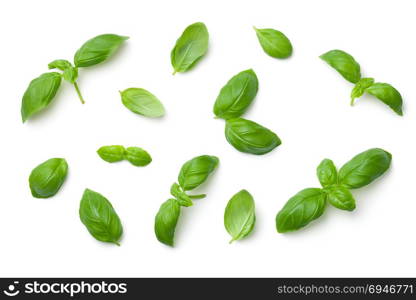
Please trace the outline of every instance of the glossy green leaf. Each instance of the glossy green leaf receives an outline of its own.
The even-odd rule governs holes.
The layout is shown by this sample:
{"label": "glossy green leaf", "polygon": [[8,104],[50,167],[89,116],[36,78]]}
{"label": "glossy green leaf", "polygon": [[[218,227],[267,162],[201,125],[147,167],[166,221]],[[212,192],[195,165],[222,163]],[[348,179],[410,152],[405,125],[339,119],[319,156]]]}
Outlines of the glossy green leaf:
{"label": "glossy green leaf", "polygon": [[324,189],[327,194],[327,199],[330,204],[337,208],[350,211],[354,210],[356,206],[355,201],[355,200],[349,189],[343,186],[339,186],[335,185],[335,186],[328,187]]}
{"label": "glossy green leaf", "polygon": [[171,52],[171,63],[174,69],[174,73],[179,72],[184,72],[192,68],[206,53],[208,49],[209,34],[207,29],[204,23],[198,22],[187,27],[177,41],[174,47]]}
{"label": "glossy green leaf", "polygon": [[320,56],[320,58],[326,62],[342,75],[345,79],[355,84],[360,80],[361,76],[360,66],[351,55],[341,50],[332,50]]}
{"label": "glossy green leaf", "polygon": [[256,34],[261,46],[266,54],[272,57],[277,58],[286,58],[291,56],[293,48],[291,43],[289,39],[281,32],[277,30],[273,29],[258,29],[254,27]]}
{"label": "glossy green leaf", "polygon": [[68,166],[66,160],[62,158],[53,158],[44,162],[33,169],[29,177],[29,183],[31,192],[34,197],[39,198],[48,198],[53,196],[57,193],[64,182],[66,178],[68,170]]}
{"label": "glossy green leaf", "polygon": [[233,147],[242,152],[260,155],[268,153],[281,144],[281,141],[275,133],[268,129],[252,121],[241,118],[227,120],[225,130],[225,135],[227,140]]}
{"label": "glossy green leaf", "polygon": [[355,104],[354,103],[355,98],[358,98],[362,96],[367,88],[371,86],[374,82],[374,79],[372,78],[361,78],[356,84],[353,89],[351,93],[351,105]]}
{"label": "glossy green leaf", "polygon": [[256,218],[255,215],[255,205],[254,200],[250,193],[245,190],[241,190],[230,199],[226,207],[224,217],[224,225],[228,233],[231,235],[232,239],[230,243],[236,240],[239,240],[244,238],[251,233],[254,227]]}
{"label": "glossy green leaf", "polygon": [[48,68],[51,69],[58,69],[62,71],[63,71],[68,68],[72,67],[72,64],[67,60],[61,59],[57,59],[59,60],[55,60],[48,64]]}
{"label": "glossy green leaf", "polygon": [[189,198],[193,200],[197,200],[202,199],[206,197],[206,194],[199,194],[195,195],[188,195]]}
{"label": "glossy green leaf", "polygon": [[181,207],[175,199],[170,199],[162,204],[155,218],[155,224],[154,229],[157,239],[162,243],[173,247],[174,243],[174,236],[177,223],[180,215],[180,211]]}
{"label": "glossy green leaf", "polygon": [[279,233],[283,233],[293,231],[300,229],[321,216],[325,210],[326,200],[326,194],[322,189],[316,188],[308,188],[301,191],[291,198],[288,201],[276,216],[276,228]]}
{"label": "glossy green leaf", "polygon": [[391,154],[382,149],[374,148],[363,152],[357,155],[344,165],[339,171],[339,183],[346,187],[353,189],[359,188],[367,185],[379,177],[385,172],[387,171],[390,166],[392,157]]}
{"label": "glossy green leaf", "polygon": [[61,74],[54,72],[45,73],[31,81],[22,98],[21,111],[22,121],[24,122],[30,118],[35,114],[46,108],[51,102],[55,96],[60,86],[61,82]]}
{"label": "glossy green leaf", "polygon": [[100,147],[97,151],[97,153],[103,160],[111,163],[116,162],[122,161],[124,159],[125,155],[125,151],[126,151],[124,147],[120,145],[112,145],[110,146],[104,146]]}
{"label": "glossy green leaf", "polygon": [[123,105],[133,112],[147,117],[155,118],[163,116],[165,114],[165,110],[163,105],[158,98],[146,90],[141,88],[129,88],[119,93],[121,94],[122,103],[125,104]]}
{"label": "glossy green leaf", "polygon": [[402,107],[403,103],[402,98],[400,94],[394,87],[389,84],[385,83],[374,83],[365,90],[369,94],[374,96],[381,101],[390,107],[396,113],[401,116],[403,115]]}
{"label": "glossy green leaf", "polygon": [[113,243],[118,245],[123,232],[122,224],[112,205],[105,197],[98,193],[88,189],[86,189],[81,199],[79,211],[79,215],[82,222],[93,237],[98,240],[104,242]]}
{"label": "glossy green leaf", "polygon": [[128,37],[111,34],[102,34],[104,35],[99,35],[91,39],[84,43],[81,47],[76,53],[74,57],[74,62],[76,67],[87,67],[92,66],[107,60],[110,56],[114,54]]}
{"label": "glossy green leaf", "polygon": [[324,159],[319,165],[317,168],[317,176],[323,188],[337,183],[337,170],[332,160],[328,159]]}
{"label": "glossy green leaf", "polygon": [[219,162],[218,158],[214,156],[204,155],[193,158],[186,162],[182,167],[179,174],[178,179],[180,185],[184,191],[186,191],[194,189],[200,185],[205,182],[208,177],[216,168]]}
{"label": "glossy green leaf", "polygon": [[231,78],[221,90],[214,105],[214,113],[217,117],[225,119],[236,118],[241,116],[248,108],[256,96],[258,89],[258,80],[255,72],[251,69],[240,72],[240,73]]}
{"label": "glossy green leaf", "polygon": [[187,195],[177,183],[175,183],[171,186],[171,190],[170,191],[172,196],[174,196],[180,205],[183,206],[188,207],[193,205],[193,203],[190,197],[190,196]]}
{"label": "glossy green leaf", "polygon": [[151,163],[152,159],[149,153],[143,149],[138,147],[127,147],[125,153],[125,159],[135,166],[145,166]]}

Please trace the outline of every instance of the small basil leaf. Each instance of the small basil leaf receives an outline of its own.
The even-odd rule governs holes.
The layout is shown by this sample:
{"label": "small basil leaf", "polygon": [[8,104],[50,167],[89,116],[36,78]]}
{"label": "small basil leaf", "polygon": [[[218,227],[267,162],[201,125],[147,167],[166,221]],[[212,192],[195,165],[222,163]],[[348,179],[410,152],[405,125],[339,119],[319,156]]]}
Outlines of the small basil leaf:
{"label": "small basil leaf", "polygon": [[127,147],[125,153],[125,157],[129,162],[135,166],[145,166],[151,163],[152,159],[148,152],[141,148],[137,147]]}
{"label": "small basil leaf", "polygon": [[225,130],[225,135],[227,140],[233,147],[242,152],[260,155],[268,153],[281,144],[281,141],[275,133],[268,129],[252,121],[241,118],[227,120]]}
{"label": "small basil leaf", "polygon": [[66,178],[68,170],[68,166],[66,160],[62,158],[53,158],[44,162],[33,169],[29,177],[29,183],[31,192],[34,197],[39,198],[48,198],[54,196],[59,190]]}
{"label": "small basil leaf", "polygon": [[177,183],[174,183],[171,187],[171,195],[175,197],[179,204],[182,206],[188,207],[193,205],[193,203],[191,199],[180,187]]}
{"label": "small basil leaf", "polygon": [[385,172],[387,171],[391,163],[392,155],[384,150],[377,148],[373,148],[356,155],[339,170],[339,183],[346,187],[353,189],[359,188],[367,185],[379,177]]}
{"label": "small basil leaf", "polygon": [[206,196],[206,194],[199,194],[197,195],[188,195],[190,199],[196,200],[205,198]]}
{"label": "small basil leaf", "polygon": [[277,58],[285,58],[289,57],[292,53],[292,45],[289,39],[281,32],[277,30],[273,29],[258,29],[254,27],[256,34],[261,46],[266,54],[272,57]]}
{"label": "small basil leaf", "polygon": [[207,29],[204,23],[198,22],[187,27],[177,41],[174,47],[171,52],[171,63],[174,69],[174,74],[177,72],[184,72],[190,69],[206,54],[208,47],[209,34]]}
{"label": "small basil leaf", "polygon": [[118,245],[123,232],[122,224],[112,205],[105,197],[98,193],[88,189],[86,189],[81,199],[79,211],[79,215],[82,222],[93,237],[98,240],[104,242],[113,243]]}
{"label": "small basil leaf", "polygon": [[288,201],[276,216],[276,228],[279,233],[283,233],[293,231],[300,229],[321,216],[325,209],[326,199],[326,195],[322,189],[316,188],[308,188],[301,191],[291,198]]}
{"label": "small basil leaf", "polygon": [[327,194],[327,199],[330,204],[337,208],[350,211],[354,210],[356,206],[354,197],[351,193],[348,188],[341,186],[332,186],[324,189]]}
{"label": "small basil leaf", "polygon": [[374,82],[374,79],[372,78],[361,78],[356,84],[353,89],[351,93],[351,105],[355,104],[354,103],[355,98],[358,98],[362,96],[367,88],[371,86]]}
{"label": "small basil leaf", "polygon": [[75,83],[78,78],[78,68],[72,67],[68,67],[63,71],[63,75],[62,75],[65,80],[73,84]]}
{"label": "small basil leaf", "polygon": [[58,69],[62,71],[63,71],[68,68],[72,67],[72,65],[69,61],[61,59],[57,59],[59,60],[55,60],[48,64],[48,68],[51,69]]}
{"label": "small basil leaf", "polygon": [[214,171],[220,161],[216,156],[203,155],[194,158],[186,162],[182,167],[179,174],[178,179],[180,185],[184,191],[186,191],[194,189],[200,185],[205,182],[209,175]]}
{"label": "small basil leaf", "polygon": [[369,87],[365,90],[369,94],[374,96],[386,104],[395,112],[399,115],[401,116],[403,115],[402,106],[402,102],[403,104],[402,98],[400,94],[394,87],[389,84],[385,83],[375,83]]}
{"label": "small basil leaf", "polygon": [[97,151],[97,153],[103,160],[111,163],[116,162],[122,161],[124,159],[125,153],[125,149],[123,146],[119,145],[113,145],[109,146],[104,146],[100,147]]}
{"label": "small basil leaf", "polygon": [[74,62],[76,67],[87,67],[95,65],[102,62],[106,60],[113,54],[117,51],[124,41],[129,38],[125,36],[121,36],[113,34],[102,34],[104,35],[99,35],[91,39],[84,43],[81,47],[76,53],[74,57]]}
{"label": "small basil leaf", "polygon": [[231,242],[245,238],[246,236],[250,234],[254,227],[256,218],[255,217],[255,206],[253,198],[250,193],[245,190],[241,190],[230,199],[226,207],[224,217],[224,224],[227,231],[231,236],[232,238]]}
{"label": "small basil leaf", "polygon": [[332,50],[328,52],[321,55],[320,58],[326,62],[342,75],[345,79],[355,84],[360,80],[361,76],[360,66],[351,55],[341,50]]}
{"label": "small basil leaf", "polygon": [[175,199],[170,199],[162,204],[155,218],[155,224],[154,229],[157,239],[162,243],[173,247],[174,243],[174,236],[176,227],[180,214],[180,206]]}
{"label": "small basil leaf", "polygon": [[324,159],[319,165],[317,168],[317,176],[323,188],[337,183],[337,170],[332,160],[328,159]]}
{"label": "small basil leaf", "polygon": [[241,116],[247,109],[256,96],[258,89],[258,80],[256,75],[253,70],[250,69],[239,73],[230,79],[227,83],[221,90],[214,105],[214,113],[217,117],[225,119],[236,118]]}
{"label": "small basil leaf", "polygon": [[146,90],[141,88],[129,88],[119,93],[121,94],[122,101],[123,105],[133,112],[147,117],[155,118],[163,116],[165,114],[165,110],[163,105],[158,98]]}
{"label": "small basil leaf", "polygon": [[22,100],[21,111],[22,121],[24,122],[30,118],[34,114],[39,112],[49,105],[55,96],[60,86],[62,77],[59,73],[55,72],[51,72],[49,73],[45,73],[31,81],[23,96]]}

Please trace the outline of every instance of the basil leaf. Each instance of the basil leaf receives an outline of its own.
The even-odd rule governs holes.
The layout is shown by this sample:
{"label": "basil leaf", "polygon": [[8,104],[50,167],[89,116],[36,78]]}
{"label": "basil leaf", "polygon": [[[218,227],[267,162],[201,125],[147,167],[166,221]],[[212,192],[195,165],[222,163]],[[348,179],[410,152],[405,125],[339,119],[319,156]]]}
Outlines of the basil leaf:
{"label": "basil leaf", "polygon": [[78,68],[70,67],[66,69],[65,69],[62,76],[67,81],[73,84],[75,83],[78,78]]}
{"label": "basil leaf", "polygon": [[191,199],[181,188],[177,183],[175,183],[171,186],[171,190],[170,191],[172,196],[174,196],[180,205],[183,206],[188,207],[193,205],[193,203]]}
{"label": "basil leaf", "polygon": [[98,240],[104,242],[113,243],[118,245],[123,232],[122,224],[112,205],[105,197],[98,193],[88,189],[86,189],[83,194],[80,204],[79,215],[82,222],[93,237]]}
{"label": "basil leaf", "polygon": [[205,198],[206,196],[206,194],[200,194],[196,195],[188,195],[189,198],[192,199],[196,200]]}
{"label": "basil leaf", "polygon": [[59,60],[55,60],[48,64],[48,68],[51,69],[58,69],[62,71],[63,71],[68,68],[72,67],[72,65],[68,60],[58,59]]}
{"label": "basil leaf", "polygon": [[39,112],[49,105],[55,96],[60,86],[61,82],[61,75],[56,72],[52,72],[48,73],[45,73],[31,81],[22,98],[21,111],[22,121],[24,122],[30,118],[35,114]]}
{"label": "basil leaf", "polygon": [[186,191],[194,189],[200,185],[205,182],[209,175],[214,171],[220,161],[216,156],[203,155],[194,158],[186,162],[182,167],[179,174],[178,179],[180,185],[184,191]]}
{"label": "basil leaf", "polygon": [[174,74],[177,72],[184,72],[190,69],[206,54],[208,47],[209,34],[207,29],[204,23],[198,22],[187,27],[177,41],[174,47],[171,52],[171,63],[174,69]]}
{"label": "basil leaf", "polygon": [[251,68],[250,70],[246,70],[239,73],[230,79],[227,83],[221,90],[214,105],[214,114],[218,117],[226,120],[228,119],[240,117],[247,109],[256,96],[258,89],[258,80],[254,71]]}
{"label": "basil leaf", "polygon": [[300,229],[321,216],[325,209],[326,199],[326,195],[322,189],[316,188],[308,188],[301,191],[291,198],[288,201],[276,216],[276,228],[279,233],[283,233],[293,231]]}
{"label": "basil leaf", "polygon": [[382,175],[390,166],[392,157],[391,154],[382,149],[377,148],[373,148],[356,155],[339,170],[339,183],[346,187],[353,189],[359,188],[367,185]]}
{"label": "basil leaf", "polygon": [[353,89],[351,93],[351,105],[355,104],[354,103],[355,98],[358,98],[362,96],[367,88],[371,86],[374,82],[374,79],[372,78],[361,78],[356,84]]}
{"label": "basil leaf", "polygon": [[155,118],[163,116],[165,113],[164,107],[157,97],[152,94],[145,89],[137,88],[129,88],[119,93],[121,94],[122,101],[123,105],[133,112],[147,117]]}
{"label": "basil leaf", "polygon": [[124,147],[120,145],[113,145],[111,146],[104,146],[100,147],[97,151],[97,153],[103,160],[111,163],[116,162],[122,161],[123,160],[125,155],[125,151],[126,151]]}
{"label": "basil leaf", "polygon": [[360,80],[361,76],[360,66],[351,55],[341,50],[332,50],[328,52],[321,55],[320,58],[326,62],[342,75],[344,78],[352,83],[356,83]]}
{"label": "basil leaf", "polygon": [[390,107],[396,113],[401,116],[403,115],[402,106],[403,101],[401,96],[399,92],[395,88],[389,84],[385,83],[374,83],[364,91],[374,96]]}
{"label": "basil leaf", "polygon": [[252,121],[241,118],[237,118],[235,119],[231,119],[226,121],[225,135],[227,140],[233,147],[242,152],[260,155],[268,153],[281,144],[281,141],[277,135],[270,130]]}
{"label": "basil leaf", "polygon": [[53,158],[44,162],[33,169],[29,177],[29,183],[31,192],[34,197],[39,198],[48,198],[54,196],[59,190],[66,178],[68,170],[68,166],[66,160],[62,158]]}
{"label": "basil leaf", "polygon": [[324,190],[327,194],[327,199],[330,204],[337,208],[350,211],[354,210],[356,206],[354,197],[351,193],[348,188],[341,186],[332,186],[324,189]]}
{"label": "basil leaf", "polygon": [[266,54],[272,57],[277,58],[285,58],[289,57],[292,53],[292,46],[290,40],[281,32],[277,30],[273,29],[258,29],[254,27],[256,34],[261,46]]}
{"label": "basil leaf", "polygon": [[173,247],[174,243],[174,236],[176,227],[180,214],[180,206],[175,199],[170,199],[162,204],[155,218],[155,224],[154,229],[157,239],[162,243]]}
{"label": "basil leaf", "polygon": [[256,218],[255,217],[255,206],[253,198],[249,192],[245,190],[241,190],[230,199],[226,207],[224,217],[224,224],[227,231],[232,237],[231,243],[236,240],[244,239],[248,234],[250,234],[254,227]]}
{"label": "basil leaf", "polygon": [[322,186],[323,187],[327,187],[333,185],[337,183],[337,170],[332,160],[328,159],[324,159],[319,165],[317,168],[317,176]]}
{"label": "basil leaf", "polygon": [[125,36],[121,36],[113,34],[102,34],[104,35],[99,35],[91,39],[84,43],[81,47],[76,53],[74,57],[74,62],[76,67],[87,67],[95,65],[100,63],[106,60],[117,51],[123,42],[129,38]]}
{"label": "basil leaf", "polygon": [[129,162],[135,166],[145,166],[151,163],[152,159],[148,152],[141,148],[137,147],[127,147],[125,153],[125,157]]}

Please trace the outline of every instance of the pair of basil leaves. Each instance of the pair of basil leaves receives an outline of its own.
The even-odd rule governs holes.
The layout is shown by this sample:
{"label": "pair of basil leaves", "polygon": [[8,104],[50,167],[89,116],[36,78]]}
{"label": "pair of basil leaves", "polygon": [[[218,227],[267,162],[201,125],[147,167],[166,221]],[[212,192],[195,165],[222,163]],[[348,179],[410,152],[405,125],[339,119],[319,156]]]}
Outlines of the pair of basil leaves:
{"label": "pair of basil leaves", "polygon": [[176,226],[179,218],[182,206],[186,207],[193,206],[193,199],[200,199],[205,197],[205,194],[194,195],[186,193],[196,188],[205,182],[209,176],[216,168],[219,162],[218,158],[214,156],[203,155],[194,158],[186,162],[182,167],[178,176],[178,183],[174,183],[171,187],[171,194],[174,198],[169,199],[161,205],[155,219],[154,229],[157,239],[163,244],[174,247],[174,238]]}
{"label": "pair of basil leaves", "polygon": [[79,89],[77,82],[79,68],[89,67],[100,63],[106,60],[118,50],[121,45],[128,37],[111,34],[104,34],[95,37],[89,40],[82,45],[74,55],[74,65],[68,61],[60,59],[53,61],[48,65],[49,69],[58,69],[63,73],[55,72],[44,73],[31,81],[22,98],[21,111],[22,121],[25,122],[34,115],[45,109],[52,101],[56,95],[61,85],[62,78],[70,83],[74,85],[76,91],[82,103],[84,103],[84,100]]}
{"label": "pair of basil leaves", "polygon": [[351,211],[355,209],[356,205],[355,200],[350,190],[360,188],[369,184],[382,175],[389,169],[392,157],[390,153],[382,149],[374,148],[363,152],[357,155],[337,170],[332,160],[324,159],[319,165],[317,169],[317,176],[323,188],[308,188],[301,191],[287,201],[283,208],[279,212],[276,217],[276,228],[279,233],[283,233],[297,230],[307,225],[312,221],[318,218],[324,213],[327,202],[339,209]]}
{"label": "pair of basil leaves", "polygon": [[266,154],[281,144],[281,141],[277,135],[267,128],[257,123],[240,117],[244,114],[256,96],[258,89],[258,80],[254,71],[250,69],[241,72],[231,78],[221,90],[215,102],[213,110],[216,117],[226,120],[225,133],[226,139],[233,147],[242,152],[258,155]]}
{"label": "pair of basil leaves", "polygon": [[403,103],[400,93],[390,84],[386,83],[375,82],[373,78],[362,78],[361,73],[360,66],[351,55],[341,50],[332,50],[321,55],[320,57],[343,76],[347,80],[355,85],[351,93],[351,105],[353,105],[356,98],[361,97],[365,92],[375,97],[387,105],[396,113],[402,117],[403,113],[402,107]]}
{"label": "pair of basil leaves", "polygon": [[124,146],[118,145],[112,145],[110,146],[103,146],[98,149],[97,154],[105,161],[112,163],[120,161],[125,160],[129,161],[132,165],[137,166],[145,166],[151,163],[152,159],[149,153],[143,149],[139,147],[129,147],[125,148]]}

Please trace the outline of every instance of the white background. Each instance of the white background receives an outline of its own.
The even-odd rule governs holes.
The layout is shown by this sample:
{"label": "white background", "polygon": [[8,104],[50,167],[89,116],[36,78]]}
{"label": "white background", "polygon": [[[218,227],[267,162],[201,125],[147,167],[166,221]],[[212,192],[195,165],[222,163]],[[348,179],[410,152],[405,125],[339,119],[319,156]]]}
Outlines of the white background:
{"label": "white background", "polygon": [[[1,136],[0,175],[0,276],[416,276],[415,252],[416,200],[414,195],[416,160],[415,127],[416,123],[415,82],[414,1],[308,1],[186,1],[182,0],[168,1],[1,1],[0,26],[2,30],[0,80],[1,84],[0,119]],[[332,158],[339,167],[359,152],[380,146],[393,154],[392,167],[384,176],[369,186],[353,192],[357,200],[357,209],[351,213],[328,207],[324,216],[300,232],[284,235],[275,232],[275,215],[289,198],[303,188],[319,186],[314,170],[323,158]],[[110,61],[81,71],[79,83],[87,103],[81,106],[73,88],[65,82],[52,105],[43,113],[25,124],[21,124],[20,111],[21,98],[30,80],[47,71],[47,64],[54,59],[72,59],[74,52],[88,39],[101,33],[115,33],[132,37]],[[284,142],[269,155],[255,156],[238,152],[227,143],[223,134],[224,122],[213,118],[212,107],[219,90],[232,75],[252,67],[259,77],[260,87],[256,100],[245,116],[275,131]],[[176,231],[176,247],[172,249],[159,243],[153,233],[154,217],[161,203],[169,197],[169,189],[184,162],[201,153],[220,156],[220,168],[198,192],[206,192],[209,196],[184,210]],[[361,65],[363,74],[391,84],[402,93],[404,101],[404,117],[399,117],[385,105],[368,96],[359,99],[353,109],[349,105],[349,96],[352,86],[317,56],[337,47],[351,53]],[[87,187],[101,193],[110,200],[121,218],[125,232],[120,247],[99,242],[91,237],[79,219],[78,208],[83,190]],[[171,76],[170,50],[185,27],[196,21],[204,21],[210,33],[210,51],[191,72]],[[257,225],[249,238],[230,245],[223,223],[224,209],[229,198],[243,188],[250,190],[256,201]],[[27,179],[32,168],[51,157],[65,157],[69,164],[69,176],[59,193],[51,199],[36,199],[31,196]],[[142,87],[154,93],[165,105],[168,114],[162,119],[148,119],[130,112],[121,103],[118,91],[129,87]],[[95,152],[101,145],[143,146],[153,157],[153,162],[145,168],[134,167],[127,162],[109,164],[101,160]],[[260,28],[271,27],[283,31],[294,45],[293,57],[285,60],[273,59],[262,52],[252,25]]]}

